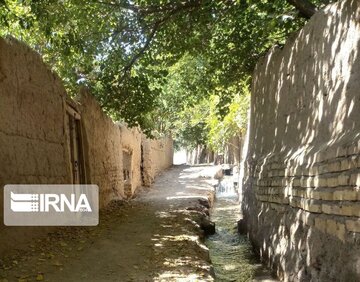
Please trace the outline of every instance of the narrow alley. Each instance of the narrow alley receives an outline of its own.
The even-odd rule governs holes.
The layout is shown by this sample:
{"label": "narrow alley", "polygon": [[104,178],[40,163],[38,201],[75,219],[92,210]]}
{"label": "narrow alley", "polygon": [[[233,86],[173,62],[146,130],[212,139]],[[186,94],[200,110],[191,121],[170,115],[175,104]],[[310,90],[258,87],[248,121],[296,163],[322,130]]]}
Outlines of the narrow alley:
{"label": "narrow alley", "polygon": [[[219,281],[275,281],[254,255],[248,240],[236,233],[236,224],[240,211],[234,196],[226,203],[221,199],[215,210],[215,220],[219,227],[216,235],[208,237],[201,228],[202,222],[210,212],[214,203],[215,191],[213,185],[217,180],[213,178],[220,166],[182,166],[175,166],[161,175],[151,189],[142,189],[134,199],[127,201],[114,201],[101,213],[99,226],[95,227],[61,228],[33,242],[26,251],[15,252],[12,256],[4,258],[0,276],[5,277],[1,281],[135,281],[214,281],[215,277]],[[232,242],[222,237],[225,224],[228,224],[228,232],[232,233]],[[225,264],[214,270],[212,263],[217,267],[223,249],[228,251],[223,257]],[[221,210],[227,211],[226,218],[221,218]],[[234,262],[238,263],[235,277],[233,270]],[[222,268],[231,270],[225,272]],[[221,248],[215,245],[221,244]]]}
{"label": "narrow alley", "polygon": [[211,204],[213,197],[213,188],[210,184],[213,168],[209,166],[177,166],[167,171],[159,178],[151,189],[145,188],[139,193],[135,199],[128,201],[113,201],[100,215],[100,224],[96,227],[63,228],[56,232],[35,241],[31,244],[26,252],[20,251],[10,257],[4,258],[0,276],[10,281],[129,281],[213,281],[208,251],[204,243],[204,235],[198,224],[207,208],[199,203]]}
{"label": "narrow alley", "polygon": [[0,282],[108,282],[146,281],[293,282],[360,282],[360,0],[295,0],[279,1],[229,0],[64,0],[60,1],[22,0],[0,0]]}

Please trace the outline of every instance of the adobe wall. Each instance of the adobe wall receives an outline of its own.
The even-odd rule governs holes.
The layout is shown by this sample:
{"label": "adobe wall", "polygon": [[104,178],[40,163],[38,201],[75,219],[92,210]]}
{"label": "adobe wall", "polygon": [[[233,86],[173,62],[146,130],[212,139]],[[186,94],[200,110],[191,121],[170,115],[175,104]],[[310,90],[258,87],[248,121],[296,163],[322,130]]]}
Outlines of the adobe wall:
{"label": "adobe wall", "polygon": [[174,151],[173,146],[173,141],[171,137],[165,137],[161,139],[148,139],[143,134],[142,139],[143,161],[143,182],[145,186],[150,186],[153,182],[156,176],[162,172],[173,165],[173,155]]}
{"label": "adobe wall", "polygon": [[39,55],[31,50],[26,46],[12,39],[0,39],[0,96],[1,100],[0,107],[0,185],[32,182],[37,183],[69,183],[69,171],[67,165],[66,130],[64,124],[65,99],[66,93],[59,78],[44,65]]}
{"label": "adobe wall", "polygon": [[[82,140],[79,144],[81,148],[84,161],[84,183],[97,184],[100,189],[100,206],[104,207],[113,199],[119,199],[132,196],[136,189],[142,185],[142,161],[141,148],[143,139],[142,134],[137,128],[130,129],[123,125],[115,124],[101,109],[97,101],[86,90],[82,90],[78,99],[74,101],[69,99],[60,79],[48,69],[38,54],[23,44],[13,39],[0,39],[0,185],[1,189],[7,184],[71,184],[75,176],[70,147],[71,127],[69,123],[69,113],[74,114],[80,124]],[[1,217],[0,230],[0,257],[3,252],[13,249],[15,244],[19,250],[31,239],[43,235],[48,231],[54,229],[43,227],[7,227],[3,225],[3,191],[0,195],[0,213]],[[147,169],[152,178],[163,169],[172,164],[172,141],[167,139],[163,141],[148,141],[157,144],[166,144],[163,151],[156,146],[151,146],[146,158],[152,158]],[[124,151],[131,152],[132,173],[130,194],[125,194],[124,183],[123,157]],[[163,156],[170,152],[171,156]]]}
{"label": "adobe wall", "polygon": [[[49,184],[70,183],[69,155],[66,144],[67,132],[65,128],[65,101],[66,93],[59,78],[46,67],[39,55],[23,44],[13,39],[0,39],[0,185],[2,189],[5,184],[14,184],[37,183]],[[3,191],[0,195],[0,213],[1,217],[0,230],[0,237],[12,238],[12,240],[1,241],[0,250],[8,248],[14,245],[18,245],[21,240],[26,237],[30,239],[48,228],[16,227],[4,227],[3,222]]]}
{"label": "adobe wall", "polygon": [[90,93],[82,88],[79,99],[79,111],[81,114],[81,120],[83,136],[87,177],[87,182],[96,184],[100,187],[99,203],[102,208],[113,199],[124,198],[123,184],[122,161],[122,138],[120,129],[108,116],[104,114],[98,103]]}
{"label": "adobe wall", "polygon": [[138,127],[129,128],[124,124],[118,124],[121,131],[121,137],[122,151],[131,155],[131,165],[130,176],[131,192],[127,192],[128,195],[133,194],[137,188],[142,185],[141,166],[141,146],[142,134]]}
{"label": "adobe wall", "polygon": [[249,236],[262,258],[286,281],[360,281],[360,91],[360,7],[356,0],[346,0],[329,6],[324,10],[317,13],[296,36],[281,49],[275,48],[257,64],[253,79],[250,126],[247,157],[245,161],[244,196],[243,210]]}

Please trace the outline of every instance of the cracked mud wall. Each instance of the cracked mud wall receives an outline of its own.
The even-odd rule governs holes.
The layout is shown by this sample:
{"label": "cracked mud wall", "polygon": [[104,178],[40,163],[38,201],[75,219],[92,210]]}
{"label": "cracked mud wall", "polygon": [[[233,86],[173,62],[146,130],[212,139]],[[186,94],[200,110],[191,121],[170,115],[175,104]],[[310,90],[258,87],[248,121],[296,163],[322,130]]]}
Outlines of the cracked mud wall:
{"label": "cracked mud wall", "polygon": [[248,154],[245,160],[244,197],[243,210],[250,238],[263,259],[286,281],[360,281],[360,68],[360,9],[358,1],[346,0],[329,6],[315,14],[302,30],[281,49],[275,48],[265,57],[258,62],[253,78]]}

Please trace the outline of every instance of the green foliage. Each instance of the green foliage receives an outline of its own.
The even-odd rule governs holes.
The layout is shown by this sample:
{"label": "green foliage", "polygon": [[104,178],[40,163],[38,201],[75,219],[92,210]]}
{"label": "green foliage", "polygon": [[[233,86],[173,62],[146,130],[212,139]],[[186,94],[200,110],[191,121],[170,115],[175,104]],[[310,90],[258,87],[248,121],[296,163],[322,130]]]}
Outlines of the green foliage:
{"label": "green foliage", "polygon": [[[293,7],[283,0],[235,0],[225,1],[203,0],[109,0],[0,0],[0,36],[11,35],[24,41],[38,51],[64,81],[70,95],[76,95],[79,85],[85,85],[90,88],[105,110],[116,120],[124,120],[131,125],[140,125],[147,133],[160,134],[166,131],[172,131],[182,145],[206,144],[219,149],[229,136],[244,128],[248,103],[248,86],[251,74],[258,59],[274,44],[282,45],[290,33],[300,28],[306,22]],[[317,5],[329,2],[328,0],[315,0]]]}

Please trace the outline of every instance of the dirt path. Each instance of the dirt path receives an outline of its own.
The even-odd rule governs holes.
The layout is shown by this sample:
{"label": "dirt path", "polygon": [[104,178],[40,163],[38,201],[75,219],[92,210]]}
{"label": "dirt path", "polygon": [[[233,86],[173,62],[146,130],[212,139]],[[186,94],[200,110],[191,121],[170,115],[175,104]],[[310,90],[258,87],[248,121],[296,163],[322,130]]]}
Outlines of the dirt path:
{"label": "dirt path", "polygon": [[202,241],[202,231],[195,221],[200,216],[198,212],[189,210],[186,208],[199,206],[198,198],[202,198],[207,200],[212,190],[209,180],[204,177],[209,171],[209,167],[186,167],[182,166],[171,169],[158,178],[154,186],[140,193],[136,199],[129,202],[115,202],[106,210],[101,213],[99,226],[88,228],[64,228],[29,246],[29,250],[23,251],[12,257],[1,258],[0,281],[212,281],[208,251]]}

